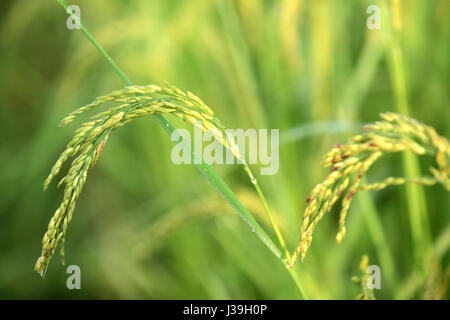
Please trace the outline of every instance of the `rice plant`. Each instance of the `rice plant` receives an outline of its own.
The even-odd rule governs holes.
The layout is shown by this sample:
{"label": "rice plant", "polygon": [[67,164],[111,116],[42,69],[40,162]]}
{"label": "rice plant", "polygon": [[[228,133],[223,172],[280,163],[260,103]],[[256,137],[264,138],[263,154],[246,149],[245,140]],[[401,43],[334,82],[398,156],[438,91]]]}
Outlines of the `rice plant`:
{"label": "rice plant", "polygon": [[[239,152],[232,139],[227,136],[223,123],[203,101],[191,92],[185,92],[171,85],[155,85],[137,86],[132,84],[125,74],[115,63],[84,26],[80,24],[84,33],[128,86],[97,98],[93,102],[74,111],[61,121],[60,126],[68,124],[84,113],[96,109],[109,102],[117,104],[111,108],[93,115],[90,120],[81,125],[56,162],[44,183],[45,190],[59,173],[63,164],[73,158],[70,168],[57,185],[65,187],[63,200],[50,221],[42,242],[42,252],[35,265],[35,270],[44,276],[51,258],[59,246],[62,262],[64,263],[64,246],[68,225],[72,218],[78,198],[87,179],[88,172],[96,163],[108,139],[112,132],[136,119],[151,115],[155,116],[162,126],[170,134],[176,129],[162,116],[170,114],[194,126],[199,126],[204,131],[213,131],[215,139],[242,161],[245,170],[256,191],[276,236],[278,244],[276,245],[215,171],[207,165],[202,163],[197,167],[256,233],[269,250],[280,260],[287,269],[302,296],[307,297],[302,284],[293,268],[299,256],[303,261],[310,246],[314,231],[321,219],[341,200],[341,208],[338,231],[336,238],[337,243],[341,243],[346,234],[346,218],[355,195],[360,191],[379,190],[390,186],[408,184],[418,184],[426,186],[440,184],[450,191],[450,171],[449,167],[450,145],[447,139],[439,135],[433,128],[421,123],[414,119],[400,114],[386,113],[381,114],[382,121],[363,127],[364,132],[352,138],[345,144],[336,144],[323,158],[324,167],[331,167],[331,171],[324,181],[316,186],[308,197],[300,232],[300,242],[292,257],[257,180],[245,160],[240,157]],[[379,182],[365,184],[364,179],[372,165],[384,155],[398,152],[411,153],[421,156],[429,155],[435,159],[435,166],[430,168],[430,175],[414,177],[389,177]],[[63,7],[67,8],[65,1],[59,0]]]}
{"label": "rice plant", "polygon": [[[194,162],[199,170],[222,195],[276,257],[286,266],[291,258],[279,229],[260,187],[257,180],[245,160],[240,155],[237,147],[227,133],[224,126],[214,115],[211,109],[197,97],[189,92],[185,93],[173,86],[160,87],[155,85],[143,86],[133,86],[127,76],[100,45],[76,16],[75,17],[83,32],[115,71],[128,84],[126,88],[98,98],[93,102],[76,110],[63,119],[60,125],[64,125],[72,121],[75,117],[108,101],[115,101],[123,104],[94,116],[92,121],[83,124],[51,170],[50,174],[44,183],[44,190],[59,171],[63,162],[80,152],[73,162],[68,174],[57,185],[65,184],[65,195],[62,203],[49,223],[48,229],[42,240],[43,245],[42,252],[35,265],[35,270],[43,276],[58,245],[61,241],[61,260],[64,265],[64,244],[68,224],[72,217],[76,201],[87,178],[87,172],[96,162],[110,133],[114,130],[133,120],[150,114],[155,116],[167,133],[171,134],[176,130],[161,114],[172,113],[187,122],[195,126],[201,126],[202,131],[211,130],[215,139],[232,152],[243,164],[244,168],[260,198],[282,251],[275,245],[262,228],[215,171],[207,164]],[[301,297],[306,298],[306,294],[295,272],[288,268],[289,273],[295,284]],[[69,5],[63,0],[57,0],[66,11]],[[181,143],[186,151],[187,147],[181,137],[177,143]],[[193,149],[191,149],[191,156],[193,161],[197,157]]]}
{"label": "rice plant", "polygon": [[[371,190],[379,190],[389,186],[406,184],[408,183],[429,186],[440,183],[450,192],[450,143],[445,137],[439,136],[433,128],[423,124],[414,119],[396,113],[385,113],[381,115],[383,121],[362,127],[366,132],[355,136],[345,144],[336,144],[323,158],[324,168],[331,167],[330,173],[325,180],[314,188],[306,201],[308,205],[304,212],[299,245],[289,265],[293,266],[300,254],[303,261],[311,242],[313,233],[319,221],[332,209],[336,202],[342,198],[338,232],[336,236],[336,242],[340,244],[346,233],[345,221],[353,198],[358,191]],[[364,177],[372,165],[385,154],[408,151],[418,155],[427,155],[435,158],[436,167],[430,167],[430,176],[409,178],[399,177],[389,177],[382,181],[365,185],[361,183]]]}

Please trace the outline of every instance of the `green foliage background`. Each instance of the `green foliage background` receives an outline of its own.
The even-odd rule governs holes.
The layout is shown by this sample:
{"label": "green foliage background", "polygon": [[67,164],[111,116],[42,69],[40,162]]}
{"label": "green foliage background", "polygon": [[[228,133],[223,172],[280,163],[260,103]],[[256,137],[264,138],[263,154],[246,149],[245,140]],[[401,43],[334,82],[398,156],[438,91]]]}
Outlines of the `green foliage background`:
{"label": "green foliage background", "polygon": [[[42,182],[75,129],[75,124],[59,129],[56,124],[70,111],[124,84],[79,31],[66,29],[67,14],[55,1],[2,1],[0,5],[0,231],[0,299],[27,298],[278,299],[297,299],[296,289],[287,272],[209,184],[192,166],[176,166],[170,161],[171,141],[152,118],[139,120],[118,131],[109,140],[96,167],[91,172],[68,231],[65,260],[82,268],[82,290],[66,289],[67,273],[55,256],[43,280],[32,269],[41,249],[41,240],[49,220],[62,198],[62,192],[53,185],[43,194]],[[80,0],[69,2],[81,6],[81,20],[136,84],[162,83],[166,81],[200,96],[230,128],[279,128],[281,133],[280,168],[278,175],[258,177],[291,250],[297,245],[301,218],[310,189],[327,175],[319,160],[330,147],[356,133],[360,124],[377,120],[380,112],[397,110],[392,30],[389,26],[394,13],[401,16],[398,44],[403,53],[404,74],[410,115],[436,128],[440,134],[450,138],[450,33],[450,2],[446,0],[375,1],[249,0],[94,1]],[[432,258],[419,257],[412,239],[406,188],[394,187],[358,197],[349,212],[347,239],[338,247],[334,240],[337,229],[336,211],[325,218],[319,226],[306,259],[295,267],[311,299],[353,299],[361,290],[349,280],[358,273],[360,257],[367,252],[371,264],[381,264],[363,212],[374,203],[394,261],[394,278],[387,282],[382,270],[382,289],[375,292],[377,298],[448,298],[450,231],[450,196],[440,185],[425,189],[427,225],[431,241],[426,245]],[[215,167],[251,212],[269,229],[261,205],[241,167],[224,165]],[[401,156],[396,155],[383,160],[370,171],[368,180],[403,175]],[[366,29],[366,8],[373,3],[381,6],[381,30]],[[430,159],[421,159],[421,171],[427,171]]]}

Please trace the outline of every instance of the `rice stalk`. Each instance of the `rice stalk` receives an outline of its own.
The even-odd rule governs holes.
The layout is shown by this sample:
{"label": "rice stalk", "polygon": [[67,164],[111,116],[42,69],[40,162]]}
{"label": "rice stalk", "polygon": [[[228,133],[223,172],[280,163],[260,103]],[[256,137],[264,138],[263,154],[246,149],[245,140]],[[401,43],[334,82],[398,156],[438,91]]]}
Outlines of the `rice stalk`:
{"label": "rice stalk", "polygon": [[[324,215],[330,211],[339,200],[341,200],[341,208],[338,232],[335,239],[339,245],[346,234],[345,220],[353,199],[358,191],[383,189],[389,186],[407,184],[418,184],[429,186],[440,183],[450,192],[450,142],[445,138],[438,135],[435,129],[403,115],[392,113],[383,113],[380,117],[384,120],[363,127],[364,132],[351,138],[348,143],[335,145],[323,158],[323,167],[331,167],[331,172],[323,182],[314,187],[307,201],[308,205],[304,212],[303,221],[300,232],[300,242],[290,262],[291,268],[295,263],[299,255],[303,260],[311,243],[313,233],[317,225]],[[397,177],[389,177],[382,181],[365,185],[361,184],[362,179],[373,164],[384,154],[409,151],[417,155],[429,155],[435,157],[436,167],[430,167],[431,176],[409,178]]]}
{"label": "rice stalk", "polygon": [[[404,34],[404,12],[402,4],[399,0],[391,0],[382,2],[383,11],[387,13],[384,31],[386,39],[390,76],[393,87],[393,94],[395,98],[397,111],[407,116],[409,115],[409,95],[408,91],[406,67],[404,54],[405,50],[402,44],[402,38]],[[411,231],[415,250],[414,254],[417,266],[426,274],[431,271],[423,264],[423,256],[430,258],[432,244],[427,205],[423,188],[415,184],[407,184],[406,189],[407,201]],[[420,167],[417,157],[410,153],[406,153],[402,155],[404,175],[409,178],[421,175]]]}

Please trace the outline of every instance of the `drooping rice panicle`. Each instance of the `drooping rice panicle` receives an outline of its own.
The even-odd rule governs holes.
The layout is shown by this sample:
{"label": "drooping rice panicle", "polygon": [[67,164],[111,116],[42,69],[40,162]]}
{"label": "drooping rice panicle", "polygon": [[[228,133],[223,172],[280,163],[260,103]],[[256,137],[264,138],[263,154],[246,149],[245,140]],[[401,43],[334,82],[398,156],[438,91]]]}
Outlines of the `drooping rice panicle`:
{"label": "drooping rice panicle", "polygon": [[98,113],[91,117],[91,121],[83,123],[53,166],[49,175],[44,182],[44,191],[59,172],[63,164],[71,158],[75,157],[67,173],[57,185],[64,185],[64,195],[63,200],[51,219],[42,241],[42,252],[35,265],[35,270],[43,275],[57,247],[61,246],[61,257],[64,264],[64,244],[68,225],[71,221],[77,200],[86,181],[88,171],[93,167],[99,156],[110,133],[122,126],[138,118],[153,114],[172,114],[185,121],[200,128],[204,131],[211,130],[215,139],[245,163],[245,159],[240,158],[238,149],[234,141],[226,133],[226,128],[207,105],[199,98],[190,92],[186,93],[171,85],[160,86],[149,85],[147,86],[129,86],[98,98],[93,102],[76,110],[63,119],[59,125],[63,126],[71,122],[78,116],[102,105],[107,102],[115,102],[120,104],[109,109]]}
{"label": "drooping rice panicle", "polygon": [[[358,191],[371,190],[379,190],[392,185],[400,185],[408,183],[414,183],[429,186],[439,183],[450,191],[450,143],[446,138],[438,135],[435,129],[403,115],[392,113],[384,113],[380,115],[383,120],[363,127],[364,132],[351,138],[348,143],[335,145],[323,158],[323,167],[331,167],[331,172],[323,182],[314,187],[307,201],[308,205],[303,214],[303,221],[300,231],[300,242],[290,261],[290,267],[294,265],[299,256],[304,259],[312,240],[312,235],[318,223],[326,213],[330,211],[341,198],[341,211],[339,221],[339,228],[336,238],[337,244],[342,241],[346,234],[345,221],[353,198]],[[409,151],[419,155],[428,155],[434,157],[436,161],[436,167],[430,167],[431,177],[395,178],[390,176],[383,181],[365,185],[361,184],[362,179],[375,161],[385,154],[403,151]]]}

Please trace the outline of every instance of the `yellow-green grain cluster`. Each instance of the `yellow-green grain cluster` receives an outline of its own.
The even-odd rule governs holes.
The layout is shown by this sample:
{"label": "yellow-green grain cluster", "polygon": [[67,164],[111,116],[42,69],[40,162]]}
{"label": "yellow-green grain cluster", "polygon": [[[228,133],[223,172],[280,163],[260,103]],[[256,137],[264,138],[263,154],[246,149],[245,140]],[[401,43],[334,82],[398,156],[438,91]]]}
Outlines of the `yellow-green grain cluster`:
{"label": "yellow-green grain cluster", "polygon": [[362,256],[359,267],[360,271],[360,275],[352,277],[353,282],[361,287],[361,293],[355,298],[358,300],[375,300],[374,290],[369,288],[367,284],[368,278],[369,280],[370,275],[367,271],[367,270],[369,266],[369,258],[366,254]]}
{"label": "yellow-green grain cluster", "polygon": [[64,243],[68,225],[72,218],[76,202],[86,181],[89,169],[93,167],[97,160],[110,133],[129,122],[142,117],[153,114],[165,114],[170,113],[195,126],[200,126],[203,131],[211,130],[216,139],[232,152],[236,157],[240,158],[237,147],[227,134],[223,125],[208,106],[200,99],[190,92],[186,93],[173,86],[167,85],[163,86],[150,85],[146,86],[129,86],[123,89],[115,91],[107,95],[99,97],[93,102],[74,111],[61,121],[60,126],[68,124],[81,114],[91,110],[109,101],[119,103],[119,105],[90,117],[90,121],[83,123],[56,162],[44,183],[44,191],[58,174],[64,162],[73,157],[74,159],[67,174],[60,181],[58,186],[64,185],[64,199],[49,222],[48,229],[42,240],[42,253],[35,264],[35,270],[43,275],[58,245],[61,247],[61,259],[64,264]]}
{"label": "yellow-green grain cluster", "polygon": [[[291,260],[290,266],[294,265],[298,257],[304,258],[310,245],[315,228],[324,215],[331,210],[338,200],[342,199],[338,233],[336,239],[338,245],[345,236],[346,232],[345,222],[352,200],[357,192],[363,190],[379,190],[391,185],[399,185],[407,183],[415,183],[429,186],[438,183],[442,184],[446,189],[450,191],[450,143],[446,138],[439,136],[433,128],[423,124],[414,119],[399,114],[385,113],[380,115],[383,120],[363,127],[364,132],[351,138],[348,143],[335,145],[323,158],[324,167],[331,167],[331,171],[324,181],[314,188],[307,200],[308,205],[303,216],[303,222],[300,232],[300,243]],[[436,159],[436,167],[430,167],[431,176],[411,178],[410,179],[390,177],[382,181],[366,185],[361,184],[362,179],[375,161],[385,154],[409,150],[418,155],[430,155]]]}

